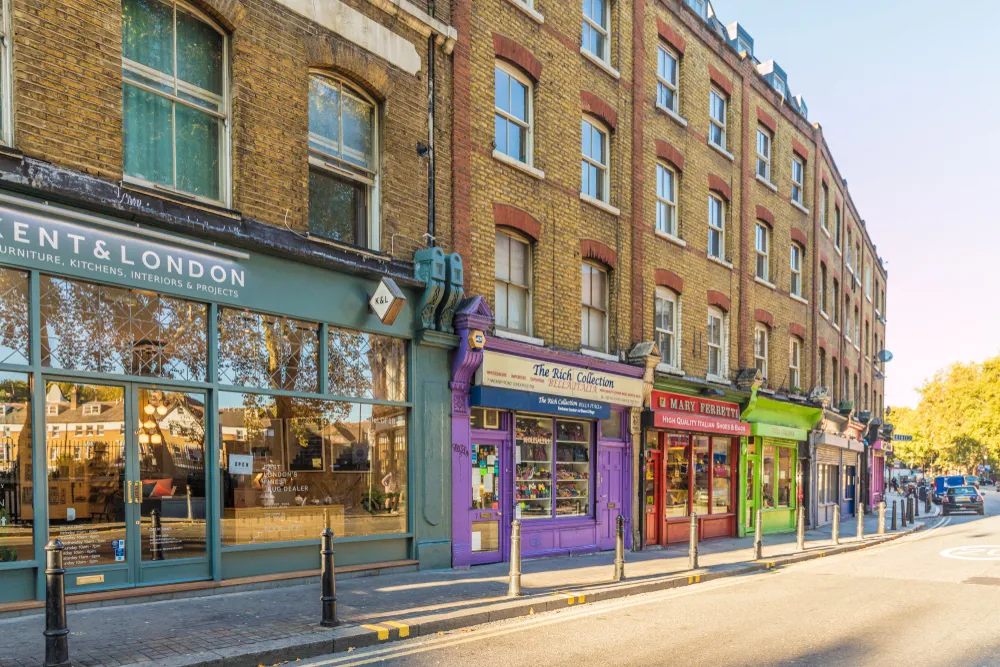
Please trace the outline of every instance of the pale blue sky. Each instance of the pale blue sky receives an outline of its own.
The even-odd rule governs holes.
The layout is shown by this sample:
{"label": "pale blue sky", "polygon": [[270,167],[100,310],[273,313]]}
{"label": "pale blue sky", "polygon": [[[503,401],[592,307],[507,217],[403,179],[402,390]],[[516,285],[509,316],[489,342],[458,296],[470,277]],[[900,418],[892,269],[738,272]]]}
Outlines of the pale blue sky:
{"label": "pale blue sky", "polygon": [[1000,353],[1000,316],[996,305],[1000,266],[1000,226],[990,223],[998,185],[1000,81],[991,27],[1000,23],[1000,2],[985,0],[949,4],[930,0],[712,0],[717,14],[725,25],[738,20],[754,39],[755,54],[762,62],[774,58],[787,74],[791,93],[805,96],[811,122],[819,122],[853,199],[888,270],[886,346],[895,356],[886,366],[886,405],[917,405],[916,388],[936,370],[956,361],[980,360]]}

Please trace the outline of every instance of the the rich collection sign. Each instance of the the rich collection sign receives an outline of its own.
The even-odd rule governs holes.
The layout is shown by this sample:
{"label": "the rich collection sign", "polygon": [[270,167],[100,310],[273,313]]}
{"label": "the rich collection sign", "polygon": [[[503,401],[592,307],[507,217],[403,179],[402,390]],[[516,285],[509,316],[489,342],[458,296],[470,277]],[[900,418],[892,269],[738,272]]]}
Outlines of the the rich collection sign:
{"label": "the rich collection sign", "polygon": [[470,405],[481,406],[519,412],[530,412],[591,419],[610,419],[611,409],[609,404],[585,399],[557,396],[492,387],[475,386],[470,393]]}
{"label": "the rich collection sign", "polygon": [[493,387],[582,399],[639,408],[642,404],[643,381],[639,378],[634,378],[547,361],[523,358],[505,354],[486,351],[480,368],[477,374],[477,384],[487,387]]}
{"label": "the rich collection sign", "polygon": [[139,231],[134,235],[94,226],[80,224],[57,217],[0,205],[0,262],[36,269],[143,288],[185,294],[196,298],[239,302],[241,291],[248,288],[246,267],[224,253],[214,254],[208,248],[204,251],[156,241],[149,237],[143,237]]}

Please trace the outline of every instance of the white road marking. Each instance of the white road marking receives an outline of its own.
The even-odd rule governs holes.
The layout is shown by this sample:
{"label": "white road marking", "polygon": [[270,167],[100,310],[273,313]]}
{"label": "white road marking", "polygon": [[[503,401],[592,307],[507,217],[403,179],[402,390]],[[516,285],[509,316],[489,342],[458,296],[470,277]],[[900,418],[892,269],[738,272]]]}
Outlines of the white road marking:
{"label": "white road marking", "polygon": [[941,551],[939,555],[946,558],[973,561],[996,561],[1000,560],[1000,545],[967,545],[965,546],[955,547]]}

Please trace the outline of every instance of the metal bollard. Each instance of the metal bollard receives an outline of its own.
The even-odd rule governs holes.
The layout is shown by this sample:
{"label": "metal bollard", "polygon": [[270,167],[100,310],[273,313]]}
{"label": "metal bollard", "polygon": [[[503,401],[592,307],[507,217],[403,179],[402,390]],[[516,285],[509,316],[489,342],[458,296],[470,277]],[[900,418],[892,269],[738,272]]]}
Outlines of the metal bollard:
{"label": "metal bollard", "polygon": [[45,546],[46,558],[46,590],[45,629],[43,633],[45,638],[45,667],[70,667],[68,640],[69,631],[66,618],[65,583],[65,570],[63,566],[63,544],[58,540],[52,540]]}
{"label": "metal bollard", "polygon": [[893,531],[897,531],[897,503],[894,499],[892,502],[891,525],[890,529]]}
{"label": "metal bollard", "polygon": [[326,627],[333,627],[338,625],[336,602],[337,601],[335,583],[335,567],[333,542],[334,534],[331,528],[327,527],[322,534],[321,563],[321,592],[322,614],[321,626]]}
{"label": "metal bollard", "polygon": [[913,498],[908,496],[907,501],[907,519],[908,523],[912,524],[914,523],[913,502]]}
{"label": "metal bollard", "polygon": [[914,512],[914,516],[919,519],[919,499],[915,497],[913,499]]}
{"label": "metal bollard", "polygon": [[517,597],[522,595],[521,586],[521,523],[519,519],[512,520],[512,528],[510,558],[510,565],[508,597]]}
{"label": "metal bollard", "polygon": [[886,526],[886,505],[885,501],[880,501],[878,507],[878,535],[884,535]]}
{"label": "metal bollard", "polygon": [[928,492],[925,498],[925,514],[930,514],[932,510],[931,504],[932,505],[930,493]]}
{"label": "metal bollard", "polygon": [[754,544],[754,559],[759,560],[763,558],[762,553],[762,509],[758,508],[756,511],[755,521]]}
{"label": "metal bollard", "polygon": [[900,502],[901,528],[905,528],[907,525],[907,512],[905,503],[901,498]]}
{"label": "metal bollard", "polygon": [[151,557],[153,561],[163,561],[162,544],[161,540],[162,534],[162,524],[159,510],[154,509],[150,512],[151,520]]}
{"label": "metal bollard", "polygon": [[698,532],[697,513],[692,513],[690,520],[689,543],[689,569],[693,570],[698,569]]}
{"label": "metal bollard", "polygon": [[857,522],[857,538],[859,541],[864,539],[864,503],[858,503],[858,511],[856,516]]}
{"label": "metal bollard", "polygon": [[616,541],[614,567],[614,581],[621,581],[625,579],[625,550],[624,527],[624,516],[618,515],[616,523]]}
{"label": "metal bollard", "polygon": [[798,505],[796,515],[796,551],[805,551],[805,534],[804,507],[800,504]]}
{"label": "metal bollard", "polygon": [[833,522],[831,530],[831,537],[833,545],[839,545],[840,541],[840,530],[841,512],[839,502],[834,508]]}

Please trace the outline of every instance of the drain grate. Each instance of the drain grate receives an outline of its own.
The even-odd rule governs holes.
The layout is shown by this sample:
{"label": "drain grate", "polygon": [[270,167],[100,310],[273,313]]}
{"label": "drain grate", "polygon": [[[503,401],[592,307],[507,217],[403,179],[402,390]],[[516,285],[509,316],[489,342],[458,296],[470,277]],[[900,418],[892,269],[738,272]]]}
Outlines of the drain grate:
{"label": "drain grate", "polygon": [[1000,586],[1000,578],[992,577],[973,577],[963,581],[964,584],[984,585],[993,586]]}

